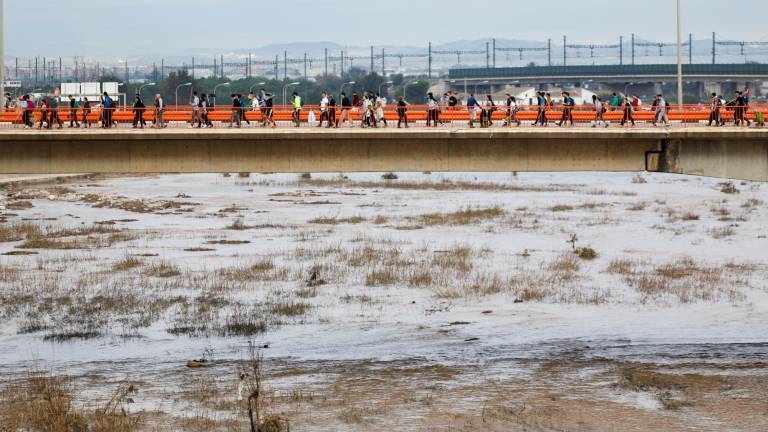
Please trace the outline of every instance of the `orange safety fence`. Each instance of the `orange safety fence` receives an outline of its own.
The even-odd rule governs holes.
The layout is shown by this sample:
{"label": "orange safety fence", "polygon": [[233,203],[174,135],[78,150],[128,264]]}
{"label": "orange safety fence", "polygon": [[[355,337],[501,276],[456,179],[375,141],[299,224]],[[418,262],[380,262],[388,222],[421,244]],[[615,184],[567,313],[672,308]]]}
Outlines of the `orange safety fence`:
{"label": "orange safety fence", "polygon": [[[694,122],[708,121],[712,112],[709,106],[698,104],[696,105],[670,106],[667,110],[669,121]],[[207,109],[208,119],[212,122],[230,122],[233,118],[233,112],[243,111],[245,118],[251,121],[262,121],[265,108],[236,108],[221,105]],[[444,122],[469,122],[471,115],[466,106],[449,107],[441,106],[438,110],[439,119]],[[163,110],[163,122],[191,122],[193,115],[192,106],[172,106]],[[596,111],[592,105],[579,105],[571,108],[574,122],[593,122],[596,118]],[[635,122],[652,122],[657,117],[654,108],[650,105],[643,105],[632,110]],[[522,122],[534,122],[538,115],[538,106],[523,105],[515,109],[516,119]],[[19,108],[0,109],[0,123],[22,124],[22,114],[24,110]],[[130,107],[119,107],[112,109],[112,120],[118,123],[132,123],[136,112]],[[426,121],[429,107],[425,105],[409,105],[406,112],[409,122]],[[278,105],[271,108],[273,120],[277,122],[288,122],[292,120],[293,107],[288,105]],[[346,107],[337,106],[326,110],[335,112],[336,119],[340,119],[342,109],[348,110],[350,119],[354,121],[362,121],[365,109],[361,107]],[[607,106],[602,119],[612,122],[622,121],[625,107],[615,107]],[[305,105],[300,112],[301,122],[307,122],[312,111],[316,122],[320,121],[321,107],[317,105]],[[747,107],[744,117],[748,120],[755,120],[755,112],[761,112],[764,117],[768,117],[768,104],[755,104]],[[546,112],[547,121],[558,121],[562,118],[564,106],[551,106]],[[502,121],[508,116],[508,108],[504,105],[497,105],[491,112],[491,120]],[[56,109],[48,108],[48,114],[56,110],[62,123],[70,121],[73,110],[67,106]],[[384,118],[388,121],[398,121],[398,106],[392,104],[383,108]],[[728,106],[719,108],[721,119],[727,122],[734,120],[737,107]],[[93,107],[87,117],[88,121],[95,123],[100,122],[105,108]],[[155,117],[155,107],[145,107],[142,116],[145,121],[152,122]],[[38,108],[31,111],[31,122],[39,122],[43,112]],[[83,108],[75,108],[77,122],[83,121]],[[480,109],[476,109],[475,120],[479,122],[481,115]],[[372,111],[376,112],[378,108],[374,107]]]}

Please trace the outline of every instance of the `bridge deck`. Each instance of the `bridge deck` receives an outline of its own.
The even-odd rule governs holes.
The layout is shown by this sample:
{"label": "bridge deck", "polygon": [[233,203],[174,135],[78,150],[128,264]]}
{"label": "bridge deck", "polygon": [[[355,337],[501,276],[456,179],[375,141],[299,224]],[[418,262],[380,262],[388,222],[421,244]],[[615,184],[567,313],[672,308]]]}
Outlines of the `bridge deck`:
{"label": "bridge deck", "polygon": [[752,129],[717,129],[692,127],[679,129],[596,129],[584,128],[562,129],[385,129],[373,130],[351,129],[256,129],[74,130],[44,131],[17,130],[0,132],[0,173],[165,172],[238,172],[445,171],[641,171],[647,168],[650,154],[664,152],[667,157],[662,168],[668,171],[768,181],[768,130]]}

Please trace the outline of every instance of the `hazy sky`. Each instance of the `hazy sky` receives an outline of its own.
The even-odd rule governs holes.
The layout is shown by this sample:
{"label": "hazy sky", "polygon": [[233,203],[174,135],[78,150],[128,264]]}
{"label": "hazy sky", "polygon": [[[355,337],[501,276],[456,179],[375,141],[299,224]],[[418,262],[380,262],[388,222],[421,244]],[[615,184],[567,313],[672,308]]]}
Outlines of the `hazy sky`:
{"label": "hazy sky", "polygon": [[[526,0],[479,1],[463,0],[279,0],[5,0],[5,18],[6,54],[12,56],[131,55],[198,51],[202,52],[252,48],[274,43],[313,41],[331,41],[349,45],[424,45],[427,40],[439,43],[462,39],[476,39],[489,37],[540,40],[550,37],[556,40],[566,33],[573,42],[615,42],[620,34],[627,35],[633,32],[646,39],[672,41],[675,36],[675,0],[645,0],[641,2],[622,0],[549,0],[543,8],[541,2]],[[768,6],[765,0],[683,0],[683,22],[685,34],[692,32],[696,38],[708,38],[714,30],[724,38],[740,40],[768,40]]]}

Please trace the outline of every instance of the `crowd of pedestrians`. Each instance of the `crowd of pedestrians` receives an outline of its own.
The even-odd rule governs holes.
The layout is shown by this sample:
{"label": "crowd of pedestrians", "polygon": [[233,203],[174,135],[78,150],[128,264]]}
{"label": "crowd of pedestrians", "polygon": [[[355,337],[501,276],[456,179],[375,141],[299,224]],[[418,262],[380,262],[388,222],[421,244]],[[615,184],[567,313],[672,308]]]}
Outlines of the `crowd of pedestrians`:
{"label": "crowd of pedestrians", "polygon": [[[551,112],[557,112],[560,120],[553,124],[562,127],[574,127],[574,111],[592,111],[591,127],[610,127],[611,122],[605,118],[608,111],[616,111],[621,118],[619,125],[623,127],[635,127],[637,111],[651,111],[654,118],[649,122],[654,126],[668,126],[670,106],[662,94],[655,95],[651,106],[644,106],[639,96],[614,93],[606,100],[594,95],[579,108],[568,90],[561,92],[557,103],[548,92],[540,91],[524,105],[514,95],[506,94],[505,99],[497,103],[490,94],[481,99],[470,93],[465,102],[460,101],[456,93],[448,91],[439,99],[431,92],[426,94],[422,108],[426,113],[426,127],[435,127],[455,120],[454,112],[468,112],[468,127],[492,128],[495,119],[503,119],[502,127],[522,126],[519,114],[521,110],[536,111],[533,127],[548,127],[552,119]],[[319,128],[359,127],[364,128],[389,127],[386,114],[389,99],[378,92],[366,91],[361,94],[340,92],[338,99],[330,92],[324,90],[317,102],[304,117],[305,101],[298,92],[293,92],[287,106],[291,113],[291,125],[298,128],[304,122]],[[67,110],[70,128],[93,128],[93,113],[98,113],[98,126],[109,129],[118,125],[113,116],[118,107],[113,98],[105,91],[94,104],[85,97],[79,100],[70,94],[64,101],[57,91],[54,95],[34,100],[28,93],[15,100],[7,93],[4,109],[19,113],[19,121],[26,128],[64,128],[60,113]],[[228,128],[239,128],[252,125],[248,112],[259,112],[257,126],[276,128],[274,96],[263,88],[256,93],[232,94]],[[748,117],[750,89],[736,91],[733,99],[729,101],[713,92],[710,101],[708,126],[721,127],[726,125],[725,111],[731,111],[734,126],[751,126],[752,122]],[[188,123],[191,128],[211,128],[215,125],[210,116],[213,107],[205,93],[191,92],[190,99],[191,116]],[[151,128],[167,128],[165,118],[166,104],[161,94],[155,94],[151,114]],[[147,125],[145,113],[148,109],[140,94],[136,94],[132,106],[132,128],[144,129]],[[395,101],[394,111],[397,115],[396,128],[409,128],[408,112],[411,106],[404,95]],[[764,119],[760,111],[754,111],[755,123],[762,127]],[[500,110],[504,116],[494,116]],[[618,121],[617,115],[610,115],[614,120]]]}

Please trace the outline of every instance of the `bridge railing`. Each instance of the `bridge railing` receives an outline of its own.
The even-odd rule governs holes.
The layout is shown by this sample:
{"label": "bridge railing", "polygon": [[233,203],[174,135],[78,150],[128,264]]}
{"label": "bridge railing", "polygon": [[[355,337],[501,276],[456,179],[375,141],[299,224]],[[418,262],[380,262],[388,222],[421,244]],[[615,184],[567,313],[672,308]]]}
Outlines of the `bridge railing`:
{"label": "bridge railing", "polygon": [[[403,110],[394,105],[369,109],[362,107],[321,107],[317,105],[304,105],[298,113],[301,122],[317,124],[321,121],[347,119],[354,123],[361,123],[369,115],[378,121],[397,122],[402,113],[411,124],[422,125],[431,120],[430,113],[442,124],[456,124],[467,123],[471,120],[479,124],[488,119],[493,123],[519,122],[532,123],[539,119],[540,107],[533,105],[521,105],[511,108],[499,103],[499,105],[470,108],[463,106],[448,107],[440,106],[436,108],[425,105],[409,105]],[[131,125],[140,118],[149,123],[156,122],[158,111],[153,106],[139,109],[119,107],[109,109],[94,107],[87,110],[80,108],[59,107],[44,109],[0,108],[0,126],[5,127],[23,127],[25,122],[38,126],[41,120],[56,124],[58,119],[62,124],[71,122],[73,117],[78,122],[101,123],[108,118],[116,125]],[[219,126],[239,122],[261,122],[268,117],[280,125],[287,124],[293,120],[295,109],[289,105],[277,105],[270,108],[240,108],[219,105],[203,110],[195,110],[190,105],[161,109],[164,124],[174,127],[190,124],[194,118],[203,121],[203,113],[212,124]],[[593,105],[579,105],[571,107],[554,105],[544,108],[544,118],[549,122],[558,122],[564,117],[576,123],[587,124],[597,121],[598,113]],[[657,116],[656,109],[651,104],[629,107],[605,105],[601,118],[608,122],[621,122],[627,112],[637,123],[653,123]],[[678,105],[667,107],[668,121],[683,125],[690,125],[709,121],[713,108],[704,104]],[[758,112],[768,118],[768,104],[753,104],[748,107],[723,106],[718,110],[720,118],[726,123],[733,122],[742,112],[745,119],[755,121]]]}

